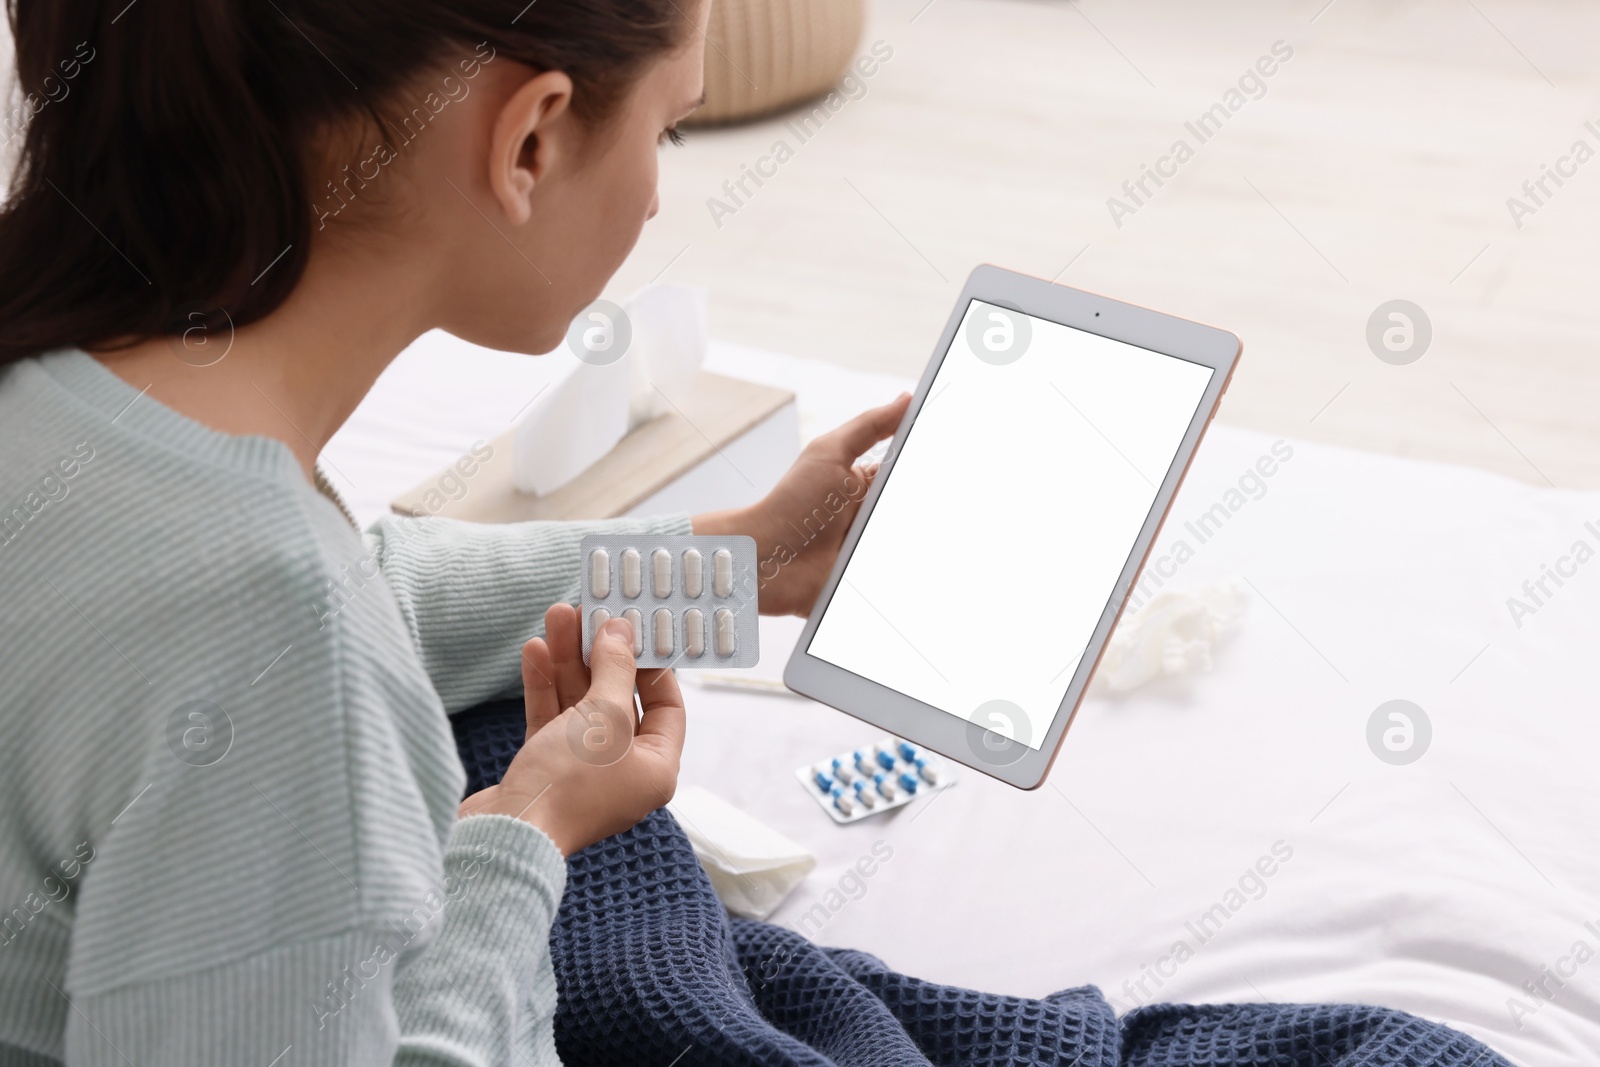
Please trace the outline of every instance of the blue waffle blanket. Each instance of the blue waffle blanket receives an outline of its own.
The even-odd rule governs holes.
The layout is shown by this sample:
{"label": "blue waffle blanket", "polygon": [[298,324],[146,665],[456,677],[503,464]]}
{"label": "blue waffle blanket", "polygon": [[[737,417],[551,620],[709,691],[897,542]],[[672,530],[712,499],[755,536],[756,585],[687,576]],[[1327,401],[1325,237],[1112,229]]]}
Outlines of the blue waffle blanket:
{"label": "blue waffle blanket", "polygon": [[[1401,1012],[1359,1005],[1157,1005],[1117,1017],[1097,989],[1086,985],[1034,1000],[936,985],[896,973],[865,952],[818,947],[790,929],[729,918],[675,820],[661,810],[633,829],[575,854],[550,947],[561,996],[555,1038],[565,1067],[635,1064],[659,1067],[1045,1067],[1510,1067],[1509,1062],[1462,1034]],[[519,700],[468,711],[454,721],[471,792],[498,780],[522,739],[523,709]]]}

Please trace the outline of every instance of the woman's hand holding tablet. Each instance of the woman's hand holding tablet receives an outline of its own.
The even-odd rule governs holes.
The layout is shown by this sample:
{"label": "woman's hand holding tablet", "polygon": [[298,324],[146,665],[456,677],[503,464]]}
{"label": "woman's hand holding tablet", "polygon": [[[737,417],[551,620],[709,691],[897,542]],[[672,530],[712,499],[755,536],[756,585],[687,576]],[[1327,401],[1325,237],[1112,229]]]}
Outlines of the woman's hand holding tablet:
{"label": "woman's hand holding tablet", "polygon": [[791,468],[763,500],[751,508],[695,516],[695,534],[737,533],[754,536],[759,551],[760,611],[769,615],[806,615],[817,602],[845,536],[877,472],[877,464],[858,464],[860,457],[897,430],[912,398],[908,394],[863,413],[809,443]]}
{"label": "woman's hand holding tablet", "polygon": [[784,675],[789,687],[1023,789],[1041,785],[1130,590],[1242,351],[1234,334],[985,265],[972,274],[844,542]]}

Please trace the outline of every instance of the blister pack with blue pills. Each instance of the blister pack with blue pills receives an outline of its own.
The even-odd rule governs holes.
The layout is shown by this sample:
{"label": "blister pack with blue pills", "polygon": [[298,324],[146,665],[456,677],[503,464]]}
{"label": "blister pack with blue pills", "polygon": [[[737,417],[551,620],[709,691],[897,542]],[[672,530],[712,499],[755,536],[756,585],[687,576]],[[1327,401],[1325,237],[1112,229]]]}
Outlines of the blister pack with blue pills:
{"label": "blister pack with blue pills", "polygon": [[898,738],[886,737],[877,744],[843,753],[830,759],[797,768],[796,775],[802,786],[837,823],[849,823],[907,805],[920,795],[938,791],[954,784],[954,777],[947,764],[932,754]]}
{"label": "blister pack with blue pills", "polygon": [[632,625],[635,657],[640,668],[728,669],[754,667],[759,661],[757,545],[752,537],[638,534],[589,534],[579,543],[583,564],[581,587],[582,654],[587,664],[597,630],[613,617],[623,617]]}

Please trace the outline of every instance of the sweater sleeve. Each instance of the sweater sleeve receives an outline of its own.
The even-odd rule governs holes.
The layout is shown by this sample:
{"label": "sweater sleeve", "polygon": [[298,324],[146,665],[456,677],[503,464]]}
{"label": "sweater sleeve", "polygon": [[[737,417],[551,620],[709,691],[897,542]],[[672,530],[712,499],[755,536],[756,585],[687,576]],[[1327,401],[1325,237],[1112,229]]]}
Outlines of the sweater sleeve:
{"label": "sweater sleeve", "polygon": [[368,555],[376,561],[401,608],[428,673],[448,712],[453,713],[519,689],[521,645],[542,633],[544,612],[556,602],[577,602],[580,591],[579,543],[589,533],[625,533],[690,534],[691,518],[682,514],[655,518],[563,523],[536,522],[488,525],[436,518],[384,517],[366,532]]}
{"label": "sweater sleeve", "polygon": [[127,1063],[292,1065],[307,1067],[559,1067],[552,1029],[558,994],[548,952],[549,934],[566,878],[563,858],[547,836],[526,823],[503,816],[474,816],[457,823],[447,848],[438,932],[424,953],[411,948],[420,931],[404,922],[356,928],[282,947],[244,960],[177,977],[131,984],[92,997],[74,998],[68,1025],[65,1062],[72,1067],[118,1067]]}

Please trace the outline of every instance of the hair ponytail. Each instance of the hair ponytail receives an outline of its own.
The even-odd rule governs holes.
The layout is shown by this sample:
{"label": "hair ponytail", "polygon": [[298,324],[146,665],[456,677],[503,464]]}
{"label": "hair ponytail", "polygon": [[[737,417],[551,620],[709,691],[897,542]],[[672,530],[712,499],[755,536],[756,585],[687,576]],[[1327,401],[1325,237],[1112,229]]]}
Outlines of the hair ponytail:
{"label": "hair ponytail", "polygon": [[10,194],[0,212],[0,365],[59,347],[112,347],[180,331],[203,315],[208,325],[244,325],[268,315],[287,299],[304,271],[314,223],[305,153],[328,124],[363,115],[379,118],[395,93],[433,64],[486,45],[536,69],[565,69],[575,83],[574,111],[589,119],[602,119],[648,60],[677,46],[686,28],[675,0],[541,0],[517,15],[522,0],[31,0],[6,0],[17,53],[20,105],[0,118],[0,138],[21,143]]}

